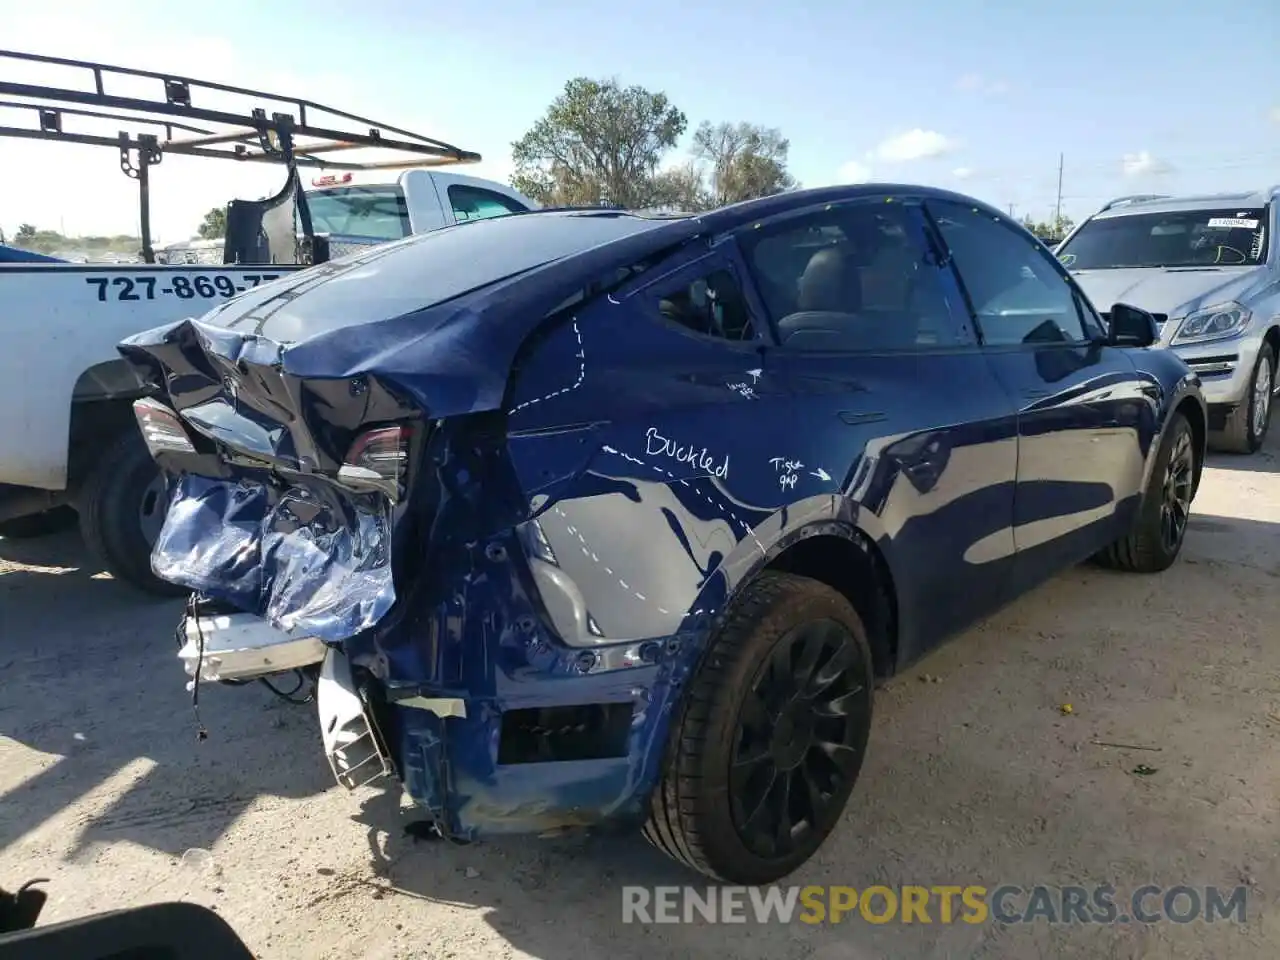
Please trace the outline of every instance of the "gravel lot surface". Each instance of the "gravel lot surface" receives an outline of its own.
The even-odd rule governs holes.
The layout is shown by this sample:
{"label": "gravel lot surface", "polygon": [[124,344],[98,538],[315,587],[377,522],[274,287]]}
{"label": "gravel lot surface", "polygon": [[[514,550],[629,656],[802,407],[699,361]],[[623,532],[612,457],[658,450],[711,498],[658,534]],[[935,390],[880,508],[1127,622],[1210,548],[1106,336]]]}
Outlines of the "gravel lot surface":
{"label": "gravel lot surface", "polygon": [[[311,709],[280,704],[261,688],[203,688],[200,708],[211,737],[201,744],[172,641],[178,606],[144,599],[83,564],[75,535],[0,544],[0,884],[10,888],[32,876],[51,878],[44,923],[161,899],[182,898],[214,906],[262,957],[611,958],[715,957],[832,960],[890,957],[1268,958],[1280,954],[1280,427],[1263,456],[1211,458],[1182,559],[1166,574],[1144,578],[1083,567],[1070,571],[939,649],[879,691],[869,756],[842,826],[818,857],[793,877],[796,885],[1115,884],[1121,903],[1140,884],[1248,886],[1247,923],[1072,925],[869,924],[852,916],[839,925],[623,925],[620,885],[698,883],[635,838],[514,839],[463,848],[410,841],[398,797],[369,789],[352,794],[332,784]],[[1092,740],[1160,748],[1152,750],[1098,746]]]}

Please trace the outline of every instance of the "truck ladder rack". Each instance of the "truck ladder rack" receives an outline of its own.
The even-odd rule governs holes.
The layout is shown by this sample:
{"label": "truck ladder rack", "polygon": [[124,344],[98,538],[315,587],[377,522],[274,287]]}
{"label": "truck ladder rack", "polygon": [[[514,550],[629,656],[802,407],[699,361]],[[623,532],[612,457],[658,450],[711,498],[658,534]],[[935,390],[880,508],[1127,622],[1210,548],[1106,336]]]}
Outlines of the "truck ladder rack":
{"label": "truck ladder rack", "polygon": [[[0,49],[0,96],[0,110],[29,112],[35,116],[30,126],[0,125],[0,138],[45,140],[118,149],[121,171],[138,182],[143,260],[154,263],[150,229],[149,170],[169,154],[283,165],[296,184],[298,166],[344,170],[386,170],[480,162],[481,155],[441,141],[307,100],[169,74]],[[52,86],[11,80],[14,68],[25,64],[66,69],[71,86]],[[162,96],[156,98],[108,93],[107,84],[128,79],[154,82]],[[121,125],[117,135],[70,130],[66,121],[73,118],[113,121]],[[333,159],[326,155],[357,149],[378,151],[369,160]],[[309,236],[309,217],[304,213],[301,219]]]}

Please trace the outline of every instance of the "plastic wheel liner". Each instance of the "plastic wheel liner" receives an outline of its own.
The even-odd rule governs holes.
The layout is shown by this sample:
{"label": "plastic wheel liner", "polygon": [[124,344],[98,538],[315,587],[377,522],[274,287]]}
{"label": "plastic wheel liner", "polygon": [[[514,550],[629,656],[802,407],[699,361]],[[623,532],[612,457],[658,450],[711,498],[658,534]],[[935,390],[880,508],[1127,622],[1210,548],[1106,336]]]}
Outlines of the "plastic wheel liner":
{"label": "plastic wheel liner", "polygon": [[[153,398],[177,411],[194,450],[156,454],[172,481],[171,506],[152,558],[158,575],[261,617],[290,634],[315,636],[346,653],[409,794],[455,836],[534,831],[640,815],[663,755],[669,713],[724,598],[764,552],[751,529],[779,505],[747,506],[724,493],[728,459],[704,441],[677,446],[645,430],[645,411],[681,405],[692,435],[714,438],[724,387],[758,357],[747,343],[737,352],[648,322],[627,292],[708,249],[700,219],[658,221],[608,214],[548,212],[466,224],[318,266],[256,289],[203,317],[147,331],[120,344],[120,351],[154,386]],[[351,447],[366,431],[390,425],[406,428],[407,469],[396,495],[346,482],[337,475]],[[644,354],[708,373],[660,395],[644,385]],[[421,706],[437,697],[463,700],[466,716],[443,717]]]}

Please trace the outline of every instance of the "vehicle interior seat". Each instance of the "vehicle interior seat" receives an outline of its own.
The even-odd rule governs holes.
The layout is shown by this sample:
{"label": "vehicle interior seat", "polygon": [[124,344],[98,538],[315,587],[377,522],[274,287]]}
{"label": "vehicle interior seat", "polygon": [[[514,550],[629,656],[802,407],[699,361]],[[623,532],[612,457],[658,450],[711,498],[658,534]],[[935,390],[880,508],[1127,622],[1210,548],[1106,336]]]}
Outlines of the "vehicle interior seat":
{"label": "vehicle interior seat", "polygon": [[792,348],[830,351],[853,350],[895,350],[913,346],[917,342],[920,317],[905,304],[902,310],[870,309],[864,302],[861,257],[855,257],[848,247],[837,245],[822,248],[813,254],[797,282],[797,310],[779,321],[778,327],[781,343]]}

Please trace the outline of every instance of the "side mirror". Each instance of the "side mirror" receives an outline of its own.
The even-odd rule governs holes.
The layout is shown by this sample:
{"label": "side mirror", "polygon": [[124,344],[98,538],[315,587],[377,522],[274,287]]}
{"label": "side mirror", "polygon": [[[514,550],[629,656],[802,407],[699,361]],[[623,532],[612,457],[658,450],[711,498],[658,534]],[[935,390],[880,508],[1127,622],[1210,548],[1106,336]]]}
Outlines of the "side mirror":
{"label": "side mirror", "polygon": [[1110,312],[1108,341],[1111,345],[1122,346],[1149,347],[1159,341],[1159,331],[1156,321],[1150,312],[1134,306],[1122,303],[1115,303]]}

